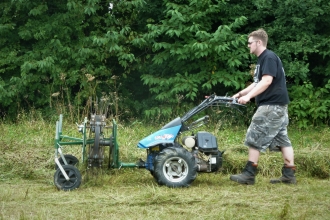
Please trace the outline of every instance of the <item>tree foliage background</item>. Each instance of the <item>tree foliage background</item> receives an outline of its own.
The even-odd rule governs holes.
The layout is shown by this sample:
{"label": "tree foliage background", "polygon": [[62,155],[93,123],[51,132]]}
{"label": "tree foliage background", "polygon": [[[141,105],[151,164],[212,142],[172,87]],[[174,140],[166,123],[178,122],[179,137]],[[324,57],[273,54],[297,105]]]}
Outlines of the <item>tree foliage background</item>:
{"label": "tree foliage background", "polygon": [[330,59],[330,2],[326,0],[257,0],[253,1],[237,0],[107,0],[2,0],[0,4],[0,90],[0,105],[2,118],[14,119],[21,110],[37,109],[46,117],[65,111],[79,115],[84,113],[90,96],[109,99],[111,114],[124,119],[135,118],[156,119],[176,116],[202,100],[204,96],[213,93],[218,95],[233,94],[244,87],[251,79],[250,72],[257,57],[250,56],[247,47],[247,34],[258,28],[264,28],[269,34],[268,48],[277,53],[284,63],[291,102],[289,109],[292,120],[296,122],[302,127],[329,123]]}

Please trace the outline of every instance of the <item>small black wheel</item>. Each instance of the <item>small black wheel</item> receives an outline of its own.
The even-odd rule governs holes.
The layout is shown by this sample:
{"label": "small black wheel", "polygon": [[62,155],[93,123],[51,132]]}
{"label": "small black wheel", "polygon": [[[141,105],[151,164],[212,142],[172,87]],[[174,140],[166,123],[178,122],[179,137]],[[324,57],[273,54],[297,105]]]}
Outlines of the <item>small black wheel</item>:
{"label": "small black wheel", "polygon": [[197,165],[194,156],[189,152],[185,149],[181,147],[169,147],[161,151],[156,157],[154,163],[154,176],[157,181],[159,185],[165,185],[169,187],[187,187],[196,179],[197,175]]}
{"label": "small black wheel", "polygon": [[[79,161],[75,156],[69,154],[65,154],[67,155],[64,155],[65,159],[69,166],[70,165],[74,166],[76,165],[80,162]],[[61,156],[59,159],[59,161],[62,166],[66,164],[64,162]],[[58,168],[58,166],[56,163],[55,165],[55,170],[59,169]]]}
{"label": "small black wheel", "polygon": [[69,191],[69,190],[73,190],[79,187],[81,183],[82,179],[81,175],[78,169],[75,167],[71,165],[64,165],[62,166],[69,178],[67,181],[60,169],[57,169],[54,175],[54,182],[56,187],[60,190]]}

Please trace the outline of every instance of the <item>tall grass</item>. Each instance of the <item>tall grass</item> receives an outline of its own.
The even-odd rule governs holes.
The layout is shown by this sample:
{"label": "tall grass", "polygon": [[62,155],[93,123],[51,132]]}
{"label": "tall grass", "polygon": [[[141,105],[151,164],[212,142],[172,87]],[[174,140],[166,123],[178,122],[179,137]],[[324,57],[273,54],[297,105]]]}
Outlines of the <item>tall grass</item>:
{"label": "tall grass", "polygon": [[[216,121],[200,129],[216,134],[220,150],[225,150],[223,167],[221,171],[216,173],[200,173],[196,179],[189,188],[174,189],[158,186],[149,172],[143,169],[127,168],[109,170],[105,168],[88,172],[82,162],[78,166],[82,173],[83,179],[82,185],[78,189],[71,192],[58,191],[53,183],[54,167],[54,149],[53,144],[55,133],[55,123],[45,120],[35,111],[32,115],[23,113],[18,117],[17,123],[0,122],[0,219],[186,219],[330,219],[330,191],[329,186],[330,152],[330,131],[329,127],[301,130],[289,126],[289,134],[295,150],[295,159],[297,167],[297,185],[272,185],[268,183],[270,178],[280,176],[280,170],[283,164],[280,153],[265,153],[260,157],[257,181],[254,186],[239,185],[229,180],[229,175],[233,173],[239,173],[247,160],[247,148],[243,146],[246,129],[244,125],[238,125],[224,121]],[[124,162],[135,162],[140,158],[145,159],[146,152],[136,147],[140,139],[159,129],[163,125],[150,125],[137,121],[127,124],[118,124],[118,139],[120,146],[120,160]],[[64,119],[63,133],[72,136],[80,137],[75,124]],[[81,158],[81,146],[67,146],[63,148],[66,153],[73,154]]]}

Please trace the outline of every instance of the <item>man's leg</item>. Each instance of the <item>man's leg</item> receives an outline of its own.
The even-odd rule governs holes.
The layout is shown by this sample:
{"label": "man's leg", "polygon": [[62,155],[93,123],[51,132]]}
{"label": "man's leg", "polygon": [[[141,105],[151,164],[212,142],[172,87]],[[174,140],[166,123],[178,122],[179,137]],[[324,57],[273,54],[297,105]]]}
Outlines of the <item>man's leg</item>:
{"label": "man's leg", "polygon": [[249,160],[246,165],[241,174],[233,175],[230,176],[230,180],[243,184],[253,185],[255,182],[255,177],[257,170],[257,164],[259,157],[260,153],[257,149],[250,147],[249,148]]}
{"label": "man's leg", "polygon": [[258,161],[260,154],[259,150],[255,149],[256,148],[249,147],[249,161],[254,162],[256,165],[258,162]]}
{"label": "man's leg", "polygon": [[284,162],[284,164],[285,164],[289,165],[294,166],[294,154],[293,147],[281,147],[282,154]]}
{"label": "man's leg", "polygon": [[274,184],[277,183],[296,184],[297,180],[296,182],[295,172],[296,168],[294,164],[294,152],[292,147],[281,147],[282,154],[284,162],[284,166],[282,168],[282,176],[278,179],[273,179],[269,182]]}

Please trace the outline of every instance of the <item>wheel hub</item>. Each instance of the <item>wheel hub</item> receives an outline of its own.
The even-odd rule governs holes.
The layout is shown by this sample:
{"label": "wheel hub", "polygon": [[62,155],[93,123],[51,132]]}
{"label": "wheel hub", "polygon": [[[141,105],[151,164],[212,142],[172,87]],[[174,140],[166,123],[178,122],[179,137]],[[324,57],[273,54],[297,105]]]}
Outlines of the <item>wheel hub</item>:
{"label": "wheel hub", "polygon": [[188,172],[188,166],[186,162],[180,158],[178,157],[174,157],[169,159],[164,163],[163,171],[165,177],[169,180],[173,182],[179,182],[187,176]]}

